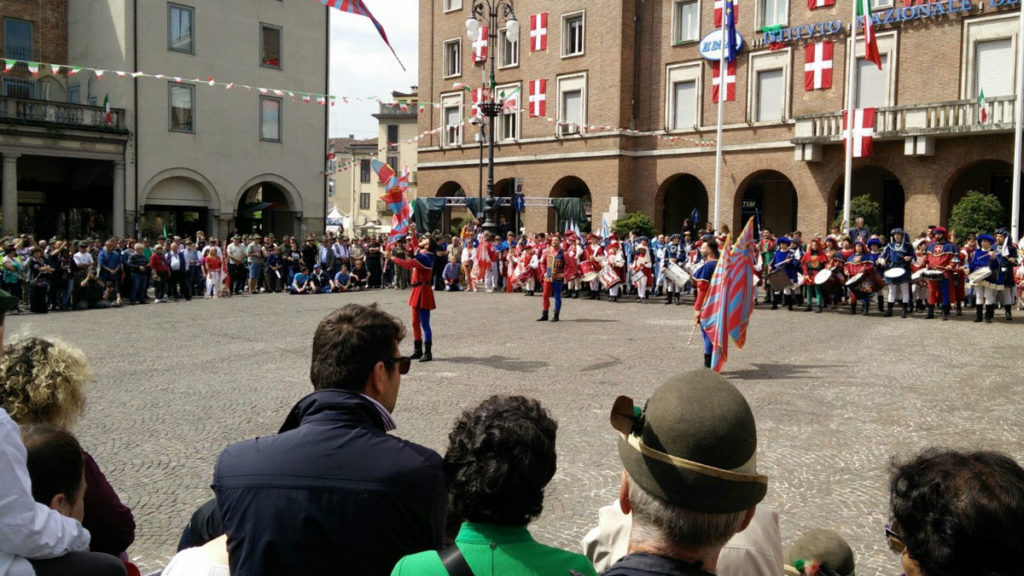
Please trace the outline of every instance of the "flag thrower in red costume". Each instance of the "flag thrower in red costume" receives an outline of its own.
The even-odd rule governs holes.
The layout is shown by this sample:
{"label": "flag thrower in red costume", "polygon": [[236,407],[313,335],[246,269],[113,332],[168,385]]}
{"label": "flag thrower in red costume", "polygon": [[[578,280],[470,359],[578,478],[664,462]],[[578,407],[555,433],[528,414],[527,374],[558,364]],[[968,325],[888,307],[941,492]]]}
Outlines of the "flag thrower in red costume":
{"label": "flag thrower in red costume", "polygon": [[398,266],[411,270],[410,286],[411,291],[408,303],[411,309],[415,351],[411,358],[426,362],[432,360],[432,334],[430,322],[430,311],[436,308],[432,286],[434,254],[436,250],[436,246],[431,236],[425,236],[419,240],[417,253],[413,258],[407,259],[395,258],[389,252],[388,257]]}

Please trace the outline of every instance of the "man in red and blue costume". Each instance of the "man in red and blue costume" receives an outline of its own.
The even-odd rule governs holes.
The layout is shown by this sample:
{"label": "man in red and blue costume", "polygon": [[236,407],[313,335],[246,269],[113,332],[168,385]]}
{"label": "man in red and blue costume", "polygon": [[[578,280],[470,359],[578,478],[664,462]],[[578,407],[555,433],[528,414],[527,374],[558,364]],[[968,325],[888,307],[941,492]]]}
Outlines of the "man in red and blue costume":
{"label": "man in red and blue costume", "polygon": [[[702,264],[695,272],[693,277],[697,292],[694,306],[695,312],[695,322],[700,326],[701,311],[710,291],[710,284],[716,268],[719,253],[717,242],[713,236],[709,235],[698,248],[702,257]],[[701,330],[704,342],[704,365],[707,369],[711,367],[713,344],[701,325]]]}
{"label": "man in red and blue costume", "polygon": [[411,308],[411,315],[414,338],[414,354],[409,358],[418,359],[422,362],[432,361],[432,333],[430,323],[430,311],[436,308],[432,286],[434,255],[436,251],[436,245],[430,236],[425,236],[418,241],[418,250],[414,257],[409,259],[395,258],[389,255],[396,265],[402,268],[411,270],[410,286],[411,291],[408,303]]}
{"label": "man in red and blue costume", "polygon": [[958,272],[956,263],[958,251],[955,245],[947,240],[947,230],[942,227],[937,227],[932,230],[933,240],[927,246],[926,268],[930,270],[939,270],[943,273],[940,279],[928,281],[928,307],[927,318],[934,318],[935,305],[941,301],[942,311],[942,320],[948,320],[952,301],[955,296],[953,292],[953,278]]}
{"label": "man in red and blue costume", "polygon": [[550,321],[558,323],[562,301],[562,290],[567,266],[565,252],[558,234],[552,234],[548,245],[542,253],[541,264],[543,268],[542,315],[537,321],[549,321],[550,297],[554,297],[555,305],[554,314]]}

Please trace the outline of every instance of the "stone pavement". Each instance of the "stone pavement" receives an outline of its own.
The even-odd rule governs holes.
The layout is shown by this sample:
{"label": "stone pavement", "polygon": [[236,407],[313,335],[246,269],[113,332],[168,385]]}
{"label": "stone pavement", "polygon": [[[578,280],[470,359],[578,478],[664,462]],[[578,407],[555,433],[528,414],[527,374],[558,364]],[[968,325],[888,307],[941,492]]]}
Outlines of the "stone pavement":
{"label": "stone pavement", "polygon": [[[744,351],[733,350],[724,374],[748,396],[758,422],[761,470],[771,476],[766,505],[779,511],[784,545],[812,526],[834,528],[847,536],[856,551],[859,575],[899,574],[898,559],[886,549],[882,528],[887,518],[887,469],[893,457],[906,457],[929,445],[1002,450],[1024,462],[1019,436],[1024,424],[1019,399],[1024,391],[1024,316],[1011,323],[972,324],[967,316],[947,322],[906,319],[774,311],[757,307]],[[407,293],[389,290],[340,295],[303,296],[267,295],[97,311],[8,317],[8,339],[19,333],[61,338],[86,350],[98,377],[88,392],[88,410],[75,431],[134,513],[139,528],[130,554],[145,571],[160,568],[174,552],[177,540],[193,509],[212,496],[209,485],[216,456],[230,442],[275,432],[293,403],[311,390],[307,377],[313,328],[330,309],[348,302],[378,302],[408,323]],[[643,399],[668,375],[702,366],[701,345],[686,345],[693,314],[691,307],[567,300],[560,324],[537,324],[541,299],[518,294],[438,294],[439,309],[433,315],[436,362],[416,364],[403,381],[396,412],[399,435],[443,452],[448,428],[459,412],[491,394],[522,394],[538,397],[559,421],[559,467],[533,531],[540,541],[572,549],[597,519],[596,509],[616,498],[620,471],[607,412],[617,394]]]}

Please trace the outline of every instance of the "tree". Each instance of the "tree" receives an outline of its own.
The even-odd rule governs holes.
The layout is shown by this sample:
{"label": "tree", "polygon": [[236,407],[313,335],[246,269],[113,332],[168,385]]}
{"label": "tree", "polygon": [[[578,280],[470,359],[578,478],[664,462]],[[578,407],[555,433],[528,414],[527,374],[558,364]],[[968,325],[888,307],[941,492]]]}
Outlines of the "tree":
{"label": "tree", "polygon": [[950,233],[961,239],[965,238],[969,234],[976,234],[980,232],[989,232],[1005,223],[1005,212],[1004,208],[996,196],[989,194],[983,194],[970,189],[963,198],[953,207],[949,223]]}
{"label": "tree", "polygon": [[656,235],[656,231],[653,220],[643,213],[636,212],[627,214],[624,218],[617,220],[612,226],[612,231],[618,234],[620,238],[625,238],[631,231],[635,231],[639,236],[652,237]]}
{"label": "tree", "polygon": [[[847,223],[849,228],[853,228],[857,218],[863,218],[866,226],[875,234],[879,234],[887,231],[880,230],[881,221],[880,218],[880,205],[872,199],[870,195],[864,194],[852,198],[850,205],[850,215],[851,221]],[[837,226],[843,227],[843,212],[841,209],[833,223]]]}

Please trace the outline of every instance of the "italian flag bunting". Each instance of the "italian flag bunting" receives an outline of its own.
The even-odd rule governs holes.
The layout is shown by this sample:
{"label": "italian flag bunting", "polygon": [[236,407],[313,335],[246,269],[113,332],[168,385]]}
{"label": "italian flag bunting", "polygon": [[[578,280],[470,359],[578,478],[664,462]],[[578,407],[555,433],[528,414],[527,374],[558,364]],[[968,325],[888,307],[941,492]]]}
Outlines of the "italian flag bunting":
{"label": "italian flag bunting", "polygon": [[987,106],[983,89],[979,91],[978,100],[980,118],[980,122],[983,124],[987,122],[988,116],[987,110]]}
{"label": "italian flag bunting", "polygon": [[875,63],[880,71],[882,68],[881,59],[873,26],[872,16],[870,6],[870,0],[855,0],[857,3],[857,14],[863,18],[864,37],[865,45],[865,59]]}
{"label": "italian flag bunting", "polygon": [[109,100],[109,95],[105,95],[104,102],[104,111],[105,115],[104,117],[107,124],[112,124],[112,115]]}

